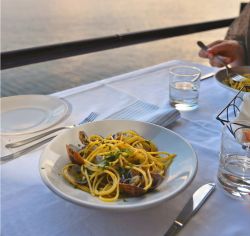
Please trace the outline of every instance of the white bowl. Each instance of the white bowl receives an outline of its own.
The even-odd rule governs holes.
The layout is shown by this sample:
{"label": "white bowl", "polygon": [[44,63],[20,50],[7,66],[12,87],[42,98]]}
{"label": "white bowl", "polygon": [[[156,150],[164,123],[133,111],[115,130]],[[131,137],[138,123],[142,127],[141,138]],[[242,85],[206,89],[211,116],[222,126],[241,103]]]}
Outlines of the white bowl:
{"label": "white bowl", "polygon": [[[41,156],[39,166],[41,177],[45,184],[54,192],[61,197],[71,202],[87,207],[110,210],[124,211],[142,209],[153,206],[174,197],[187,187],[193,179],[197,170],[197,160],[196,153],[188,142],[179,135],[163,127],[149,123],[136,121],[118,120],[105,120],[85,124],[69,130],[67,130],[53,140],[45,149]],[[156,191],[148,193],[140,197],[121,199],[115,202],[104,202],[86,192],[76,189],[63,178],[60,173],[64,165],[70,162],[66,150],[66,144],[79,144],[78,133],[80,130],[84,130],[88,135],[97,134],[104,136],[121,131],[129,130],[131,129],[137,132],[145,138],[153,141],[157,146],[160,151],[166,151],[177,154],[168,171],[168,175],[160,185]]]}

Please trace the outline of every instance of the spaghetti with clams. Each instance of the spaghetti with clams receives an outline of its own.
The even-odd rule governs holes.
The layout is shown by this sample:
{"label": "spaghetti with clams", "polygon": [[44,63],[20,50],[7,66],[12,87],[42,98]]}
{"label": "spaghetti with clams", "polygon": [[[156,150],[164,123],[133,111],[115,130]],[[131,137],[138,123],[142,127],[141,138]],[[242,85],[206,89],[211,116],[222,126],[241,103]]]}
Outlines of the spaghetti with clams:
{"label": "spaghetti with clams", "polygon": [[129,130],[104,137],[97,135],[93,135],[89,137],[82,131],[79,132],[79,137],[83,146],[79,147],[70,144],[66,146],[68,154],[71,162],[64,167],[62,172],[65,179],[76,188],[87,192],[103,201],[115,201],[121,197],[136,197],[144,194],[157,188],[162,181],[168,168],[176,155],[163,151],[159,151],[156,145],[150,140],[145,139],[134,131]]}

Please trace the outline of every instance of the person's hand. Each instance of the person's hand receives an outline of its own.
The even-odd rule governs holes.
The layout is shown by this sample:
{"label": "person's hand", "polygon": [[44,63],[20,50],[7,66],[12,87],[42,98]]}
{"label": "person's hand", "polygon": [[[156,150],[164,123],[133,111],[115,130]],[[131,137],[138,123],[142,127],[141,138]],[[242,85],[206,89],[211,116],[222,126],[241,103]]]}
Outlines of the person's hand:
{"label": "person's hand", "polygon": [[199,56],[203,58],[207,58],[209,59],[209,63],[213,66],[219,67],[223,67],[224,65],[215,57],[213,56],[218,56],[222,59],[225,64],[230,64],[233,66],[244,65],[244,49],[243,47],[238,41],[234,40],[219,40],[207,45],[208,49],[207,51],[203,50],[199,50]]}

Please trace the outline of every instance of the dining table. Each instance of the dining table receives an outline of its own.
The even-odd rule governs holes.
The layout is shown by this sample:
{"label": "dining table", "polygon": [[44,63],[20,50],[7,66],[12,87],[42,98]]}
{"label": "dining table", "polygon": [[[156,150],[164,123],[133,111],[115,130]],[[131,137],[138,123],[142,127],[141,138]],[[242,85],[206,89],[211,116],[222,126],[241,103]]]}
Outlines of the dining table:
{"label": "dining table", "polygon": [[[220,144],[222,125],[216,118],[219,113],[235,96],[235,92],[220,85],[213,76],[212,77],[201,81],[199,95],[199,108],[192,111],[180,111],[180,118],[166,127],[180,135],[191,144],[197,156],[198,162],[197,172],[191,183],[177,195],[158,204],[148,208],[131,211],[112,211],[85,207],[77,205],[65,200],[52,192],[43,182],[39,173],[39,160],[45,148],[46,144],[32,151],[13,160],[1,165],[1,235],[6,236],[102,236],[163,236],[194,192],[202,185],[208,183],[216,183],[216,190],[204,204],[201,208],[188,222],[179,233],[180,236],[209,236],[213,235],[226,236],[250,236],[250,201],[241,201],[233,198],[225,193],[218,183],[217,176],[219,161]],[[60,126],[79,123],[85,117],[93,111],[99,114],[96,120],[101,120],[118,111],[131,102],[138,100],[155,105],[161,109],[169,109],[168,72],[170,67],[181,65],[188,65],[198,67],[204,76],[211,72],[215,73],[219,69],[191,61],[183,60],[172,60],[163,63],[79,86],[49,95],[65,100],[70,108],[68,116],[55,126]],[[21,139],[25,136],[11,136],[1,135],[1,155],[14,151],[5,148],[5,144],[14,140]],[[139,113],[135,119],[139,119]]]}

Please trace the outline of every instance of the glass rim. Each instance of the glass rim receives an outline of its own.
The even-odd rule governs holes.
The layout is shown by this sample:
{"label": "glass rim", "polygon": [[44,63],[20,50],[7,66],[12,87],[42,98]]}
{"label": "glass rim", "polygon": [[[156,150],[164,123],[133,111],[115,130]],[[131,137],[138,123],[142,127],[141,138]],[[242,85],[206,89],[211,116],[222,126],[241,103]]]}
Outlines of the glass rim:
{"label": "glass rim", "polygon": [[[180,76],[195,76],[199,75],[200,77],[201,73],[201,70],[198,68],[194,66],[182,65],[178,65],[180,66],[174,66],[169,68],[169,73]],[[174,72],[173,70],[180,69],[186,69],[184,68],[189,69],[191,69],[197,73],[187,74],[189,73],[183,74]]]}

